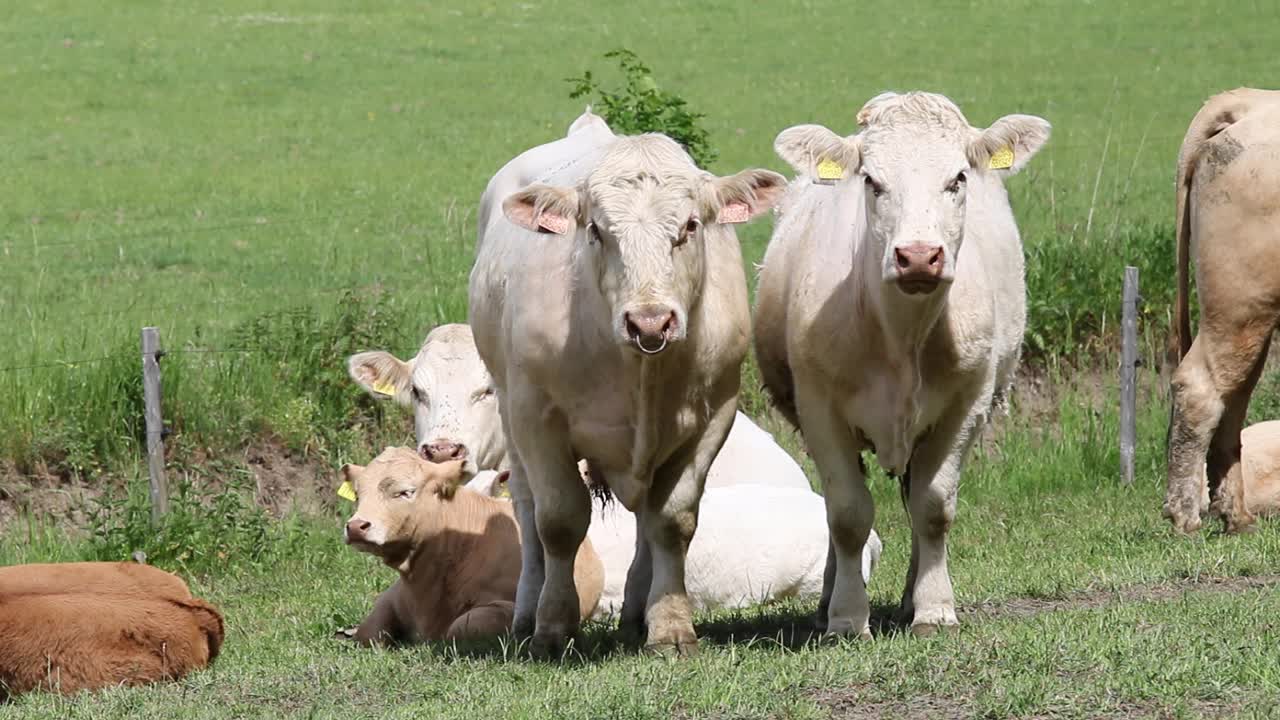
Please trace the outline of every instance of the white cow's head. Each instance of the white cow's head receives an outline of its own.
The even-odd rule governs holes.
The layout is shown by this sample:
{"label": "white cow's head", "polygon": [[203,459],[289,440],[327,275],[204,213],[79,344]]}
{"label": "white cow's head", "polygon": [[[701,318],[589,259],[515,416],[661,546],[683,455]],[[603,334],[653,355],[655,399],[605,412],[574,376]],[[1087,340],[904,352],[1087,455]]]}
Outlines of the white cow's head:
{"label": "white cow's head", "polygon": [[737,242],[729,224],[746,221],[771,209],[785,188],[785,178],[767,170],[748,170],[723,178],[698,169],[678,144],[663,135],[622,137],[612,144],[594,170],[576,187],[532,185],[506,198],[503,212],[515,224],[535,232],[563,235],[565,241],[579,243],[578,251],[593,270],[594,282],[606,305],[616,342],[653,355],[687,337],[689,312],[701,297],[707,242]]}
{"label": "white cow's head", "polygon": [[954,280],[956,259],[963,241],[967,187],[976,176],[995,173],[1001,176],[1019,171],[1049,138],[1049,122],[1030,115],[1006,115],[984,131],[970,126],[958,107],[942,95],[914,92],[905,94],[885,93],[869,101],[856,116],[862,132],[845,138],[819,125],[799,125],[783,131],[775,141],[775,151],[801,175],[843,183],[859,183],[865,196],[870,249],[879,263],[882,279],[910,295],[926,295]]}
{"label": "white cow's head", "polygon": [[469,477],[481,469],[495,469],[506,466],[506,449],[492,377],[478,355],[470,327],[464,324],[447,324],[434,329],[427,337],[418,354],[409,362],[403,362],[389,353],[380,351],[359,353],[348,358],[348,372],[358,384],[376,397],[393,399],[413,408],[418,452],[428,461],[441,462],[457,459],[464,460],[464,470]]}

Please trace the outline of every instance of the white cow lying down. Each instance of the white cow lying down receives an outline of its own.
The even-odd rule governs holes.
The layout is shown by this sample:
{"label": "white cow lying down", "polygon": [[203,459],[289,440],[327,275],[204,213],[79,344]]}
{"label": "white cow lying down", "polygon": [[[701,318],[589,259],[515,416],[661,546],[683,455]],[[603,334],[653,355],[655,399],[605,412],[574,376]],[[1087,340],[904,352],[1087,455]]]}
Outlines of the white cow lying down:
{"label": "white cow lying down", "polygon": [[[687,553],[685,584],[694,610],[733,608],[790,597],[816,595],[821,592],[828,544],[824,499],[811,490],[744,484],[706,489],[700,503],[698,528]],[[635,552],[635,516],[615,501],[603,507],[594,502],[587,536],[604,565],[604,586],[594,619],[603,619],[620,613],[627,573]],[[486,471],[479,473],[466,487],[486,495],[498,496],[506,472]],[[873,529],[862,553],[862,579],[867,583],[880,557],[883,543]]]}
{"label": "white cow lying down", "polygon": [[[392,399],[414,410],[418,452],[430,461],[464,460],[464,469],[470,476],[481,470],[509,470],[507,442],[502,430],[496,399],[493,394],[493,381],[477,353],[470,328],[465,324],[444,324],[430,331],[417,355],[406,363],[385,351],[362,352],[348,359],[349,375],[375,398]],[[809,490],[811,486],[799,465],[770,435],[739,411],[727,438],[708,473],[706,487],[711,488],[748,483]]]}

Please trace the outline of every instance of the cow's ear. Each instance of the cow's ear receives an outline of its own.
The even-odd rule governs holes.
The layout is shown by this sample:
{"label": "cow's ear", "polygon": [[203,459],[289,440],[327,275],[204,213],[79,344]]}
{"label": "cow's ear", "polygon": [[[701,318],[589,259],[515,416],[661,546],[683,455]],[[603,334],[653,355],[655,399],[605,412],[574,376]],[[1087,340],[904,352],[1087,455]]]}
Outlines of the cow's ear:
{"label": "cow's ear", "polygon": [[503,204],[503,212],[511,222],[525,229],[533,232],[565,235],[570,234],[578,222],[579,204],[578,191],[574,188],[536,184],[525,188],[507,197]]}
{"label": "cow's ear", "polygon": [[979,132],[969,145],[968,156],[972,167],[981,171],[994,170],[1012,174],[1021,170],[1049,139],[1051,126],[1046,120],[1036,116],[1015,114],[1002,117],[988,128]]}
{"label": "cow's ear", "polygon": [[347,463],[343,465],[340,470],[344,480],[347,482],[354,484],[355,478],[365,470],[365,466]]}
{"label": "cow's ear", "polygon": [[432,464],[432,471],[434,475],[434,491],[441,499],[452,499],[458,488],[464,485],[464,460],[454,460],[443,463]]}
{"label": "cow's ear", "polygon": [[860,151],[860,142],[856,136],[844,138],[822,125],[805,124],[792,127],[781,132],[776,138],[774,144],[775,152],[795,170],[798,175],[826,182],[837,181],[857,171],[861,164]]}
{"label": "cow's ear", "polygon": [[348,358],[348,371],[351,378],[364,389],[376,397],[382,399],[391,398],[403,405],[408,405],[411,399],[412,379],[412,366],[383,351],[357,353]]}
{"label": "cow's ear", "polygon": [[712,180],[713,196],[704,213],[704,217],[714,217],[715,222],[723,224],[744,223],[769,211],[780,201],[787,187],[786,179],[778,173],[761,169],[749,169],[730,176],[716,177]]}

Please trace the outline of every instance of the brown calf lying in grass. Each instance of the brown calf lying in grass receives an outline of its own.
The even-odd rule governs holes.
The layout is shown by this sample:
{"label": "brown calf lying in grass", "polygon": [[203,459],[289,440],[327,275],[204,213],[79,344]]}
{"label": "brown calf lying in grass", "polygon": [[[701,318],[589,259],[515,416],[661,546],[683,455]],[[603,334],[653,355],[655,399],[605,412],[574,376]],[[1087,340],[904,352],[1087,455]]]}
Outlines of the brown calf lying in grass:
{"label": "brown calf lying in grass", "polygon": [[223,619],[216,609],[191,595],[181,578],[149,566],[126,563],[69,563],[22,565],[0,568],[0,697],[40,689],[68,693],[120,685],[138,685],[176,679],[208,665],[217,656],[224,637]]}
{"label": "brown calf lying in grass", "polygon": [[[357,492],[357,509],[343,530],[346,542],[357,549],[374,554],[400,573],[400,579],[378,597],[372,612],[355,630],[341,633],[363,644],[482,638],[504,634],[511,628],[515,595],[521,567],[520,536],[511,504],[463,488],[463,462],[429,463],[410,448],[388,448],[366,467],[345,465],[341,473]],[[586,539],[577,552],[575,579],[583,619],[590,617],[599,600],[603,584],[603,565]]]}

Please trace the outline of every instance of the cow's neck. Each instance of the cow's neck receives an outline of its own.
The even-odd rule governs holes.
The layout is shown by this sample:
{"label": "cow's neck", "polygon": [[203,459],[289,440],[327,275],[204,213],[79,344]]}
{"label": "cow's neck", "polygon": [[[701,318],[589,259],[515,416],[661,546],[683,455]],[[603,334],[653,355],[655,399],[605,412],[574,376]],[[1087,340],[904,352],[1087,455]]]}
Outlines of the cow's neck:
{"label": "cow's neck", "polygon": [[874,438],[878,460],[886,469],[899,474],[905,473],[917,440],[923,431],[924,379],[924,353],[930,337],[946,307],[949,286],[944,285],[925,297],[907,297],[894,285],[883,281],[879,262],[861,262],[864,273],[859,304],[872,310],[865,319],[877,323],[882,347],[876,351],[884,358],[889,375],[888,398],[891,404],[892,423]]}

